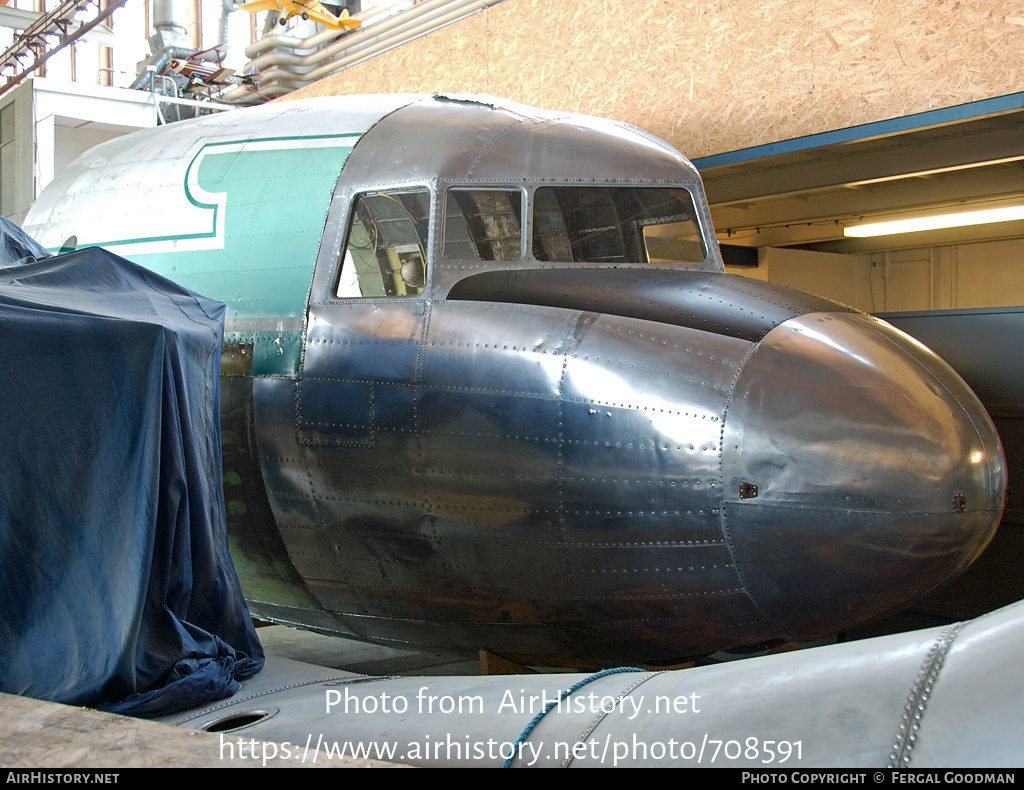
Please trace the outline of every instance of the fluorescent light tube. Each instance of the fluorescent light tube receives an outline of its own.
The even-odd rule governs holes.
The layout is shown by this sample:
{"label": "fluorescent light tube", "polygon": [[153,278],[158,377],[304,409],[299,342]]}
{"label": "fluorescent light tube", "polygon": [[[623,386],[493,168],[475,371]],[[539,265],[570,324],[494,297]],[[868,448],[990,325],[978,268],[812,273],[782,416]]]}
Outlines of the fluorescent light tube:
{"label": "fluorescent light tube", "polygon": [[901,220],[888,221],[849,226],[844,229],[844,235],[848,237],[870,237],[975,225],[1018,220],[1024,220],[1024,204],[999,208],[979,210]]}

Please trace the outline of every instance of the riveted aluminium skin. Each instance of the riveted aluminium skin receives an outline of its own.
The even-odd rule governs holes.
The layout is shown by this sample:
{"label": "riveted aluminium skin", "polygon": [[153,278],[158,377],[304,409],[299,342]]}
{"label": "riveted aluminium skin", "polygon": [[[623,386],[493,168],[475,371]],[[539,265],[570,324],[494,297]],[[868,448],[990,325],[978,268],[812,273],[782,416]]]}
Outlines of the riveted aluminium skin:
{"label": "riveted aluminium skin", "polygon": [[[499,767],[512,756],[511,767],[727,767],[792,771],[790,781],[802,783],[808,769],[961,768],[1010,778],[991,769],[1021,765],[1019,742],[1011,734],[1020,730],[1024,676],[1019,671],[1019,657],[1024,646],[1024,603],[1018,603],[964,623],[678,670],[624,672],[593,678],[580,674],[548,673],[508,676],[369,677],[311,666],[271,655],[263,672],[242,682],[241,692],[229,699],[163,721],[197,730],[236,724],[233,735],[273,744],[305,745],[312,731],[314,749],[363,749],[362,754],[425,767]],[[549,701],[553,706],[521,741],[521,735]]]}
{"label": "riveted aluminium skin", "polygon": [[[981,551],[998,522],[1005,479],[997,437],[976,400],[947,366],[891,328],[832,302],[769,284],[724,274],[698,175],[681,155],[647,134],[609,121],[542,111],[489,99],[381,99],[344,127],[359,99],[293,104],[307,138],[353,135],[342,154],[323,155],[341,174],[323,206],[322,235],[308,287],[308,307],[277,317],[260,306],[277,294],[241,298],[228,323],[226,354],[237,362],[224,378],[225,466],[246,470],[226,482],[233,555],[255,615],[399,645],[491,651],[536,660],[592,665],[665,661],[763,640],[822,636],[907,602],[960,570]],[[690,190],[709,254],[693,266],[447,260],[441,237],[443,195],[451,185],[524,189],[528,218],[537,187],[595,184],[684,187]],[[426,187],[432,199],[426,290],[413,298],[334,298],[353,196],[403,187]],[[191,180],[208,193],[243,150],[227,134],[195,156]],[[287,114],[278,109],[257,115],[261,142],[290,127]],[[285,258],[263,259],[257,248],[245,253],[253,280]],[[213,121],[173,133],[182,138],[217,128]],[[239,112],[230,135],[244,131],[247,115]],[[964,513],[953,512],[956,494],[964,496]],[[312,168],[306,180],[323,191]]]}

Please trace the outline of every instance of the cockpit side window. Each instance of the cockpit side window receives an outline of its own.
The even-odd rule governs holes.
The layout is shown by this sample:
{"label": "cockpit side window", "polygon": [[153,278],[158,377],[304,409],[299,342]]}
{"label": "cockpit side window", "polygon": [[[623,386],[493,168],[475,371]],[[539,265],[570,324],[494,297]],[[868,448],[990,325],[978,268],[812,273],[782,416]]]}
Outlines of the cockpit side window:
{"label": "cockpit side window", "polygon": [[452,188],[447,191],[445,201],[443,255],[450,260],[491,261],[515,261],[523,258],[522,219],[523,192],[517,189]]}
{"label": "cockpit side window", "polygon": [[350,224],[344,247],[335,295],[340,298],[360,298],[406,297],[421,293],[425,288],[430,202],[430,192],[426,188],[364,193],[353,198]]}
{"label": "cockpit side window", "polygon": [[541,187],[535,192],[532,249],[536,260],[563,262],[691,264],[703,262],[707,256],[691,195],[685,188],[619,187],[583,187]]}

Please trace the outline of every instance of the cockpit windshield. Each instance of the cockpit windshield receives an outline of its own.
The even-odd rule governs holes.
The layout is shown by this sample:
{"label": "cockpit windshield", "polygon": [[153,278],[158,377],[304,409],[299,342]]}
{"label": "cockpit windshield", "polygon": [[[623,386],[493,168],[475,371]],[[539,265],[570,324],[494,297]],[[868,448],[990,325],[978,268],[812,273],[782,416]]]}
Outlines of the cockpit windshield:
{"label": "cockpit windshield", "polygon": [[670,264],[703,262],[707,255],[690,194],[686,189],[618,186],[561,186],[538,188],[535,193],[532,247],[534,257],[539,261],[613,263],[647,263]]}
{"label": "cockpit windshield", "polygon": [[[531,195],[520,187],[484,186],[452,186],[444,192],[442,256],[453,261],[519,262],[531,256],[541,262],[563,263],[696,265],[705,262],[708,252],[700,230],[691,193],[685,188],[618,185],[540,186]],[[425,289],[431,193],[426,188],[403,188],[362,193],[355,196],[335,292],[338,298],[415,296]],[[532,223],[524,226],[524,221],[532,204]]]}
{"label": "cockpit windshield", "polygon": [[556,186],[536,188],[532,203],[532,239],[523,238],[524,194],[519,189],[451,187],[447,192],[444,213],[443,255],[451,260],[514,261],[524,258],[528,250],[537,261],[552,262],[699,264],[708,257],[690,192],[682,187],[607,186]]}

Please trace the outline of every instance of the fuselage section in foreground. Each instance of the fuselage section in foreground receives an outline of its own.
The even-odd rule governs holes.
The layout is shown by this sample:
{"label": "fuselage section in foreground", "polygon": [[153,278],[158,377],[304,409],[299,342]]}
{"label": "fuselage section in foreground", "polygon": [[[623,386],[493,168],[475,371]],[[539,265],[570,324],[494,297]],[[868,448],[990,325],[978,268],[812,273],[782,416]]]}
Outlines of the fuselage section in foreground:
{"label": "fuselage section in foreground", "polygon": [[94,148],[48,188],[31,213],[27,230],[52,247],[74,232],[82,244],[104,245],[228,305],[222,375],[225,489],[235,562],[254,615],[398,645],[486,650],[538,660],[584,664],[658,662],[771,639],[819,637],[907,603],[966,567],[990,539],[1001,513],[1005,475],[997,437],[988,416],[964,383],[936,356],[887,324],[826,300],[724,273],[698,174],[678,152],[641,131],[605,120],[541,111],[491,99],[385,96],[280,103],[141,133]]}

